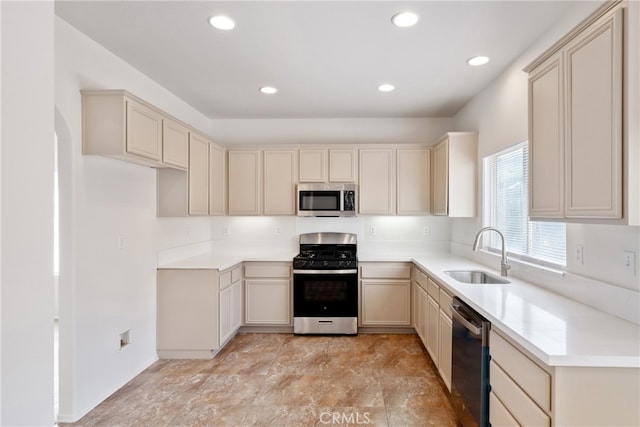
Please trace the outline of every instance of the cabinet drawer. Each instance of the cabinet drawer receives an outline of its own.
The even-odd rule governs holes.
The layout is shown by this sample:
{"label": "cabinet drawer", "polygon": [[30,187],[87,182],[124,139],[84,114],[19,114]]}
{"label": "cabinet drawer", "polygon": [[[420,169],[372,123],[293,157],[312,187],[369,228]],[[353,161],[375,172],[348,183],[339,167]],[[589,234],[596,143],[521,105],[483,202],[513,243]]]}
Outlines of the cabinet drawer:
{"label": "cabinet drawer", "polygon": [[219,289],[222,290],[230,286],[232,282],[231,275],[232,277],[232,275],[231,271],[226,271],[221,274],[219,278]]}
{"label": "cabinet drawer", "polygon": [[382,263],[381,264],[371,265],[361,265],[361,278],[370,278],[393,279],[410,279],[411,275],[411,269],[410,265],[406,264]]}
{"label": "cabinet drawer", "polygon": [[452,302],[452,298],[447,292],[440,288],[439,293],[439,304],[440,308],[447,316],[450,320],[452,317],[451,306],[450,306]]}
{"label": "cabinet drawer", "polygon": [[235,283],[241,280],[242,276],[242,270],[241,266],[238,266],[231,271],[231,282],[234,283]]}
{"label": "cabinet drawer", "polygon": [[489,403],[490,407],[489,411],[490,423],[492,426],[499,427],[519,427],[520,425],[513,417],[492,391],[489,397]]}
{"label": "cabinet drawer", "polygon": [[427,289],[428,295],[432,297],[435,301],[439,301],[440,288],[432,279],[428,278],[427,284],[428,283]]}
{"label": "cabinet drawer", "polygon": [[415,275],[414,279],[418,285],[424,289],[426,292],[427,288],[427,279],[428,281],[426,274],[421,271],[417,269],[415,271]]}
{"label": "cabinet drawer", "polygon": [[490,364],[490,379],[491,389],[518,422],[520,424],[526,426],[550,426],[550,419],[545,412],[541,410],[517,384],[492,360]]}
{"label": "cabinet drawer", "polygon": [[245,266],[245,277],[250,278],[289,278],[291,275],[291,269],[290,265],[286,264],[250,264]]}
{"label": "cabinet drawer", "polygon": [[516,380],[519,385],[543,410],[551,411],[551,379],[550,375],[530,359],[492,330],[490,337],[490,351],[492,359],[512,378]]}

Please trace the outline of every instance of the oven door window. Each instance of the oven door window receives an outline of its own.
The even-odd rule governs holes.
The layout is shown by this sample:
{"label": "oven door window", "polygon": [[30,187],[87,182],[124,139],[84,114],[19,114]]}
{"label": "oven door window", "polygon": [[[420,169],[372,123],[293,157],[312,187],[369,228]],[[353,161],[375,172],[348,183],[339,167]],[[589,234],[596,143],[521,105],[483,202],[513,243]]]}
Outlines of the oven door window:
{"label": "oven door window", "polygon": [[357,274],[294,274],[294,317],[357,317]]}
{"label": "oven door window", "polygon": [[340,209],[340,203],[341,191],[301,191],[299,202],[300,204],[299,209],[303,211],[336,211]]}

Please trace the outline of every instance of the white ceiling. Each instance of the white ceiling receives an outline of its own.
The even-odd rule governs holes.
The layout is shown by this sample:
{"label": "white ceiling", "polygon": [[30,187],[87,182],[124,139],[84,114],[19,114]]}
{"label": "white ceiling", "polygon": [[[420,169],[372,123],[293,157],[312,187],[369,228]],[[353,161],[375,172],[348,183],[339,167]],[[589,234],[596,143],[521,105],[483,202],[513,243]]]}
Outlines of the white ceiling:
{"label": "white ceiling", "polygon": [[[57,1],[54,6],[58,15],[206,115],[211,118],[303,118],[450,117],[503,70],[568,10],[571,2],[565,1],[233,1]],[[421,18],[414,28],[397,28],[389,22],[392,15],[405,9],[417,12]],[[236,30],[225,32],[209,27],[208,17],[223,13],[237,22]],[[477,54],[491,57],[489,64],[481,67],[469,67],[465,60]],[[394,83],[396,90],[390,93],[379,93],[376,88],[382,82]],[[279,93],[267,96],[257,91],[263,85],[277,86]]]}

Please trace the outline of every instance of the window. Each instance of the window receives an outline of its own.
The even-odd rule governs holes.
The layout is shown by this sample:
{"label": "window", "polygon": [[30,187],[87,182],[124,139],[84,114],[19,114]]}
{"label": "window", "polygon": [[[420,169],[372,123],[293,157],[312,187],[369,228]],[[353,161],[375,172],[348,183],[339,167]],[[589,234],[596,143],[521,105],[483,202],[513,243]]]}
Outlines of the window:
{"label": "window", "polygon": [[[512,257],[552,267],[564,267],[566,263],[566,231],[564,223],[536,221],[528,221],[528,145],[526,141],[484,158],[484,225],[496,227],[505,235],[507,253]],[[498,233],[488,233],[483,236],[484,248],[491,251],[498,251],[502,248]]]}

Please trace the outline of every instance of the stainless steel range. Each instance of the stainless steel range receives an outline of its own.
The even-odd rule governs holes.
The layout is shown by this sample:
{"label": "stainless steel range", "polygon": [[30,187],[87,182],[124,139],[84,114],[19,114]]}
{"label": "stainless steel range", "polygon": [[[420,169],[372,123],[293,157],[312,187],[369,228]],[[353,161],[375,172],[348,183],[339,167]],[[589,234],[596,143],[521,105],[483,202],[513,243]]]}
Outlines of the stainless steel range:
{"label": "stainless steel range", "polygon": [[357,250],[357,235],[348,233],[309,233],[300,235],[300,252],[293,260],[293,292],[294,334],[357,334],[358,294]]}

